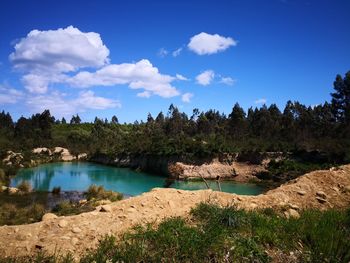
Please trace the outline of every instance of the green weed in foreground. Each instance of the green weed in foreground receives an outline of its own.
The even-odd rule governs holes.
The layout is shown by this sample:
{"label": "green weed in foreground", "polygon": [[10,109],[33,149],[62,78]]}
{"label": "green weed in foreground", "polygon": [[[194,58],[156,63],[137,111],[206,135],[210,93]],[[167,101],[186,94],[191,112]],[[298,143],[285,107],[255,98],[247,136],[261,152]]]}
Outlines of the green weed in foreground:
{"label": "green weed in foreground", "polygon": [[[298,252],[293,260],[300,262],[350,262],[350,209],[346,211],[329,210],[324,212],[312,210],[304,211],[299,219],[287,219],[276,214],[270,209],[252,212],[248,212],[230,207],[220,207],[213,204],[201,203],[191,211],[192,218],[188,222],[181,218],[171,218],[164,221],[157,226],[150,224],[146,226],[137,226],[119,239],[112,236],[106,236],[100,243],[97,249],[89,252],[81,259],[81,263],[104,262],[267,262],[275,260],[272,251],[280,251],[288,261],[291,252]],[[72,257],[45,256],[41,255],[41,259],[34,258],[25,262],[73,262]],[[23,262],[18,259],[8,259],[4,262]]]}
{"label": "green weed in foreground", "polygon": [[87,201],[94,200],[96,201],[99,200],[107,199],[113,202],[116,201],[121,200],[123,197],[124,196],[120,193],[115,192],[111,191],[105,190],[103,186],[91,185],[88,189],[86,193]]}

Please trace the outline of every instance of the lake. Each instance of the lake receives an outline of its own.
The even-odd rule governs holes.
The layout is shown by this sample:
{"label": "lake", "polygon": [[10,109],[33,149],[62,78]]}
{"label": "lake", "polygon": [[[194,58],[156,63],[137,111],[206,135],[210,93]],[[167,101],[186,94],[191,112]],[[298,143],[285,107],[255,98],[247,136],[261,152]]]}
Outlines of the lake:
{"label": "lake", "polygon": [[[115,191],[133,196],[147,192],[156,187],[164,187],[166,178],[154,174],[139,172],[126,168],[119,168],[92,163],[84,162],[74,162],[70,163],[64,162],[59,163],[52,163],[41,165],[37,167],[21,169],[11,181],[11,186],[14,187],[23,181],[28,181],[35,190],[46,191],[50,191],[55,187],[60,186],[62,191],[86,191],[91,184],[102,185],[106,189]],[[232,193],[247,195],[257,195],[264,191],[263,187],[253,184],[244,184],[231,181],[222,181],[221,184],[222,191]],[[206,189],[205,183],[201,181],[176,181],[169,187],[173,188],[187,190],[193,190]],[[214,190],[219,190],[215,181],[209,181],[210,187]]]}

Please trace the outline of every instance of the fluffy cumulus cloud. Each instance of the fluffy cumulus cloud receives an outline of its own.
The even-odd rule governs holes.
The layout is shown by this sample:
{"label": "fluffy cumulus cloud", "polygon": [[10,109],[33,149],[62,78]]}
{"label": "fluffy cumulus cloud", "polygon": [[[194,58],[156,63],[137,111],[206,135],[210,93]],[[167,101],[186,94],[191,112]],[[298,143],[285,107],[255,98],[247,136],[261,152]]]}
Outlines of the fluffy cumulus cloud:
{"label": "fluffy cumulus cloud", "polygon": [[[139,93],[139,96],[148,97],[151,95],[158,95],[165,98],[176,96],[180,94],[178,90],[170,84],[177,77],[161,74],[158,69],[145,59],[135,63],[110,64],[109,57],[109,50],[103,43],[99,34],[92,32],[85,33],[74,27],[70,26],[64,29],[44,31],[33,30],[24,38],[19,41],[15,46],[15,50],[10,56],[10,60],[13,64],[15,68],[25,73],[22,79],[23,84],[29,92],[36,94],[45,94],[48,90],[49,85],[59,83],[79,87],[108,86],[113,86],[123,84],[129,85],[131,89],[144,89],[147,93]],[[164,48],[159,51],[163,56],[168,53]],[[88,71],[83,69],[96,69],[96,71]]]}
{"label": "fluffy cumulus cloud", "polygon": [[230,37],[224,37],[217,34],[212,35],[204,32],[201,33],[196,35],[191,38],[189,43],[188,46],[189,49],[199,55],[208,55],[213,54],[224,51],[225,50],[232,46],[236,46],[237,45],[237,41]]}
{"label": "fluffy cumulus cloud", "polygon": [[0,105],[10,104],[14,104],[18,102],[24,95],[23,92],[20,91],[10,87],[7,85],[0,85]]}
{"label": "fluffy cumulus cloud", "polygon": [[[23,75],[21,79],[27,93],[0,86],[0,103],[15,103],[21,100],[33,113],[48,109],[58,116],[66,116],[91,109],[103,109],[120,107],[119,101],[98,96],[91,90],[77,93],[76,89],[72,89],[69,96],[60,92],[61,87],[68,88],[93,88],[97,86],[106,86],[127,85],[130,89],[141,90],[137,93],[138,97],[148,98],[154,94],[166,98],[180,95],[179,91],[171,83],[176,80],[185,80],[184,76],[172,76],[160,73],[157,67],[153,66],[150,61],[144,59],[134,63],[111,64],[109,56],[109,50],[104,44],[99,34],[94,32],[83,32],[73,26],[47,31],[32,30],[28,35],[17,42],[14,47],[14,52],[10,54],[9,58],[15,70]],[[160,53],[163,57],[169,53],[165,49],[161,49]]]}
{"label": "fluffy cumulus cloud", "polygon": [[103,43],[99,34],[94,32],[83,33],[78,29],[70,25],[69,27],[62,29],[44,31],[32,30],[26,37],[21,39],[15,46],[15,50],[9,57],[15,68],[32,72],[46,72],[53,71],[54,73],[61,72],[69,72],[78,70],[79,68],[90,67],[99,67],[108,63],[109,50]]}
{"label": "fluffy cumulus cloud", "polygon": [[24,86],[29,92],[42,94],[47,92],[49,84],[53,83],[62,82],[67,76],[61,73],[75,72],[80,69],[85,68],[94,68],[103,66],[109,63],[109,50],[103,43],[99,34],[94,32],[89,32],[85,33],[70,25],[69,27],[62,29],[43,31],[33,30],[25,37],[20,40],[14,47],[15,51],[10,54],[9,58],[15,68],[25,74],[22,79]]}
{"label": "fluffy cumulus cloud", "polygon": [[205,86],[209,85],[214,79],[215,75],[215,74],[213,70],[207,70],[198,75],[196,77],[197,84]]}
{"label": "fluffy cumulus cloud", "polygon": [[267,101],[267,99],[263,98],[262,98],[255,100],[255,102],[253,103],[258,104],[265,104]]}
{"label": "fluffy cumulus cloud", "polygon": [[67,99],[65,94],[63,94],[57,91],[48,94],[42,95],[30,95],[26,100],[26,104],[32,113],[42,112],[46,109],[50,109],[52,114],[58,117],[69,117],[76,113],[84,112],[90,109],[95,109],[99,110],[111,108],[120,108],[121,106],[120,102],[116,100],[109,99],[97,96],[91,91],[84,91],[80,92],[77,98]]}
{"label": "fluffy cumulus cloud", "polygon": [[170,83],[177,78],[167,75],[161,74],[158,69],[152,65],[150,61],[144,59],[134,63],[112,64],[104,67],[94,72],[83,71],[66,81],[73,86],[80,87],[103,86],[112,86],[120,84],[127,84],[132,89],[142,89],[148,93],[139,93],[147,96],[140,96],[143,97],[148,97],[151,95],[156,95],[167,98],[176,96],[181,93],[174,87]]}
{"label": "fluffy cumulus cloud", "polygon": [[233,86],[235,84],[235,80],[233,78],[229,77],[221,77],[220,83],[222,83],[229,86]]}
{"label": "fluffy cumulus cloud", "polygon": [[182,96],[182,101],[186,103],[190,103],[191,99],[194,95],[191,93],[184,93]]}

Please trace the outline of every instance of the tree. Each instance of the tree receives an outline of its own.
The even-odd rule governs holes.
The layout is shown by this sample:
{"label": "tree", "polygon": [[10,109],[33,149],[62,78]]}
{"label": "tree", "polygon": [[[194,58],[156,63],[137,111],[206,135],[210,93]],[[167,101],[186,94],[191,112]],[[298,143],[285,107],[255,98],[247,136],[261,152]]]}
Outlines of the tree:
{"label": "tree", "polygon": [[332,102],[333,112],[337,119],[338,120],[343,123],[350,124],[350,71],[348,71],[343,79],[341,75],[336,75],[336,79],[334,82],[334,88],[335,92],[331,94],[332,98]]}
{"label": "tree", "polygon": [[78,114],[75,116],[73,115],[71,119],[70,124],[80,124],[81,122],[81,120]]}
{"label": "tree", "polygon": [[65,118],[63,117],[61,121],[62,124],[66,124],[67,122]]}
{"label": "tree", "polygon": [[9,129],[13,129],[14,125],[11,115],[9,113],[5,113],[3,110],[0,114],[0,129],[2,128]]}
{"label": "tree", "polygon": [[161,112],[157,115],[156,120],[156,122],[161,125],[163,125],[165,120],[165,118],[163,112]]}
{"label": "tree", "polygon": [[243,134],[246,127],[246,121],[245,117],[246,115],[244,111],[240,106],[238,103],[236,103],[233,108],[231,113],[230,113],[228,117],[228,121],[230,129],[230,132],[235,139],[239,138]]}
{"label": "tree", "polygon": [[72,130],[74,131],[70,132],[67,138],[67,142],[69,143],[70,149],[73,154],[77,156],[79,154],[87,151],[90,140],[91,141],[90,137],[90,133],[84,130]]}
{"label": "tree", "polygon": [[113,115],[111,120],[112,124],[118,124],[119,123],[118,118],[114,115]]}

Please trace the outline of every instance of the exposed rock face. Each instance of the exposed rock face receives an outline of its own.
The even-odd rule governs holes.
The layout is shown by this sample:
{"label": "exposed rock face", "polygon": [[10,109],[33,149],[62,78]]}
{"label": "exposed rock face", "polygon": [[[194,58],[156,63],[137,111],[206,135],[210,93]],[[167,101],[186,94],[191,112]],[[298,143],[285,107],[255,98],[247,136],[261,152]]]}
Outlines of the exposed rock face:
{"label": "exposed rock face", "polygon": [[72,155],[71,154],[68,149],[60,147],[55,147],[54,149],[54,153],[55,153],[60,155],[60,159],[63,161],[71,161],[77,159]]}
{"label": "exposed rock face", "polygon": [[56,156],[55,157],[62,161],[85,160],[87,159],[87,155],[86,153],[82,153],[77,156],[72,155],[68,149],[61,147],[55,147],[52,150],[45,147],[41,148],[36,148],[31,151],[35,154],[47,155],[45,156],[50,157]]}
{"label": "exposed rock face", "polygon": [[256,165],[248,163],[235,161],[236,156],[228,156],[221,158],[209,159],[211,158],[203,159],[188,160],[177,157],[147,156],[119,156],[114,158],[104,155],[100,155],[98,156],[94,156],[91,160],[98,163],[113,165],[119,167],[127,167],[140,169],[144,171],[153,172],[167,176],[174,179],[190,179],[197,178],[216,179],[217,177],[236,180],[234,181],[246,182],[252,179],[256,179],[255,174],[265,170],[264,165]]}
{"label": "exposed rock face", "polygon": [[7,154],[7,156],[1,161],[6,165],[10,166],[14,165],[15,166],[19,166],[21,163],[23,159],[23,155],[20,153],[16,153],[12,151],[8,151]]}
{"label": "exposed rock face", "polygon": [[52,154],[51,150],[45,147],[41,148],[35,148],[31,151],[35,154],[45,154],[52,155]]}
{"label": "exposed rock face", "polygon": [[233,179],[237,181],[248,181],[254,177],[255,179],[254,174],[265,170],[263,166],[259,165],[255,165],[244,163],[232,162],[234,163],[225,163],[221,162],[217,159],[214,159],[212,162],[199,165],[186,164],[181,162],[177,162],[169,165],[169,172],[173,178],[182,179],[202,178],[209,179],[215,179],[220,178]]}
{"label": "exposed rock face", "polygon": [[236,173],[234,167],[221,163],[217,161],[213,161],[213,162],[208,164],[204,164],[197,166],[198,165],[185,164],[181,162],[177,162],[174,164],[170,164],[169,170],[173,177],[178,179],[182,179],[201,178],[201,177],[209,179],[214,179],[222,177],[223,178],[232,178],[236,176]]}
{"label": "exposed rock face", "polygon": [[[143,195],[108,204],[110,212],[103,213],[98,211],[89,212],[78,215],[55,218],[51,220],[27,225],[13,226],[0,226],[0,253],[3,257],[10,256],[24,256],[35,253],[39,249],[44,252],[53,253],[58,251],[71,252],[77,256],[89,249],[95,248],[98,244],[99,239],[108,234],[120,235],[136,224],[145,224],[153,222],[159,222],[164,218],[180,216],[187,217],[191,209],[199,203],[211,201],[222,206],[233,205],[240,209],[253,210],[251,209],[271,208],[281,211],[285,217],[298,217],[303,209],[310,208],[322,210],[332,208],[344,209],[350,207],[350,192],[346,189],[350,184],[350,165],[345,165],[334,171],[327,170],[311,172],[264,194],[257,196],[242,196],[208,190],[190,191],[157,188]],[[314,197],[319,197],[316,193],[321,191],[327,196],[327,202],[321,203]],[[303,195],[299,195],[298,191],[304,191]]]}

